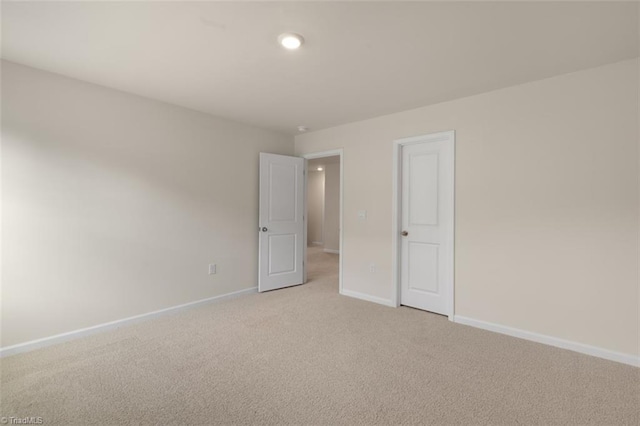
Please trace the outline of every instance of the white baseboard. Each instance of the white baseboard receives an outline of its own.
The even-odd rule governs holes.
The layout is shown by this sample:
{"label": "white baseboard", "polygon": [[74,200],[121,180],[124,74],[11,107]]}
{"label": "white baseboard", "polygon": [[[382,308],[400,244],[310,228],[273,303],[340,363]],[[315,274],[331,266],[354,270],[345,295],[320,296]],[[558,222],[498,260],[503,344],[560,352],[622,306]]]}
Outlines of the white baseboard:
{"label": "white baseboard", "polygon": [[201,305],[223,301],[247,294],[256,293],[257,287],[251,288],[175,306],[151,312],[80,329],[47,337],[2,348],[0,348],[0,357],[8,356],[33,350],[75,339],[119,328],[124,326],[158,317],[172,313],[190,309]]}
{"label": "white baseboard", "polygon": [[368,295],[363,293],[356,292],[348,290],[343,289],[339,291],[341,295],[342,295],[359,299],[375,303],[391,307],[396,307],[391,300]]}
{"label": "white baseboard", "polygon": [[339,250],[331,249],[326,249],[326,247],[323,251],[327,253],[335,254],[339,254]]}
{"label": "white baseboard", "polygon": [[318,245],[322,246],[324,244],[323,242],[313,241],[310,243],[313,245]]}
{"label": "white baseboard", "polygon": [[514,337],[536,342],[593,356],[638,367],[640,367],[640,356],[630,355],[580,343],[518,329],[510,327],[466,317],[455,315],[454,322]]}

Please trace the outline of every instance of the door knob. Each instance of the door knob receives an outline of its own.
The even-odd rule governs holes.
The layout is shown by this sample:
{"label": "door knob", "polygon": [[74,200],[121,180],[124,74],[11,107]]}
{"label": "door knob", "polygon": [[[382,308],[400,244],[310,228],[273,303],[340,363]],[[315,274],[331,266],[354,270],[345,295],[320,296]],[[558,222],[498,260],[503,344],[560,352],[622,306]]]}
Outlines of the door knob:
{"label": "door knob", "polygon": [[406,231],[402,231],[401,234],[403,236],[408,236],[408,232]]}
{"label": "door knob", "polygon": [[262,232],[266,232],[269,230],[265,227],[262,227]]}

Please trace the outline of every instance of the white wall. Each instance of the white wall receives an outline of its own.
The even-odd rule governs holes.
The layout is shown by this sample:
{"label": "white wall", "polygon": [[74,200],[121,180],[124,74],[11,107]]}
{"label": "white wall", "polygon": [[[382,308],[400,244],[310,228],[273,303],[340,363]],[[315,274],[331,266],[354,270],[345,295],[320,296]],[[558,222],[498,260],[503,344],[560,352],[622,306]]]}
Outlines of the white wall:
{"label": "white wall", "polygon": [[[456,130],[456,201],[455,314],[633,355],[638,355],[638,184],[638,61],[632,60],[504,89],[480,95],[296,136],[296,154],[344,148],[344,161],[343,286],[347,290],[389,300],[393,291],[391,272],[392,143],[394,139],[448,130]],[[369,211],[367,220],[359,221],[356,213],[360,209]],[[369,273],[368,264],[377,263],[376,273]]]}
{"label": "white wall", "polygon": [[324,223],[324,250],[339,251],[339,226],[340,180],[340,163],[332,163],[325,166],[325,190]]}
{"label": "white wall", "polygon": [[[2,62],[2,347],[256,286],[257,278],[258,152],[285,154],[293,154],[292,137],[219,119],[211,116],[10,63]],[[218,275],[208,276],[208,263],[218,263]]]}
{"label": "white wall", "polygon": [[[640,117],[637,117],[638,135],[636,152],[638,156],[638,172],[637,176],[638,180],[637,192],[638,198],[638,220],[639,224],[638,229],[638,257],[637,261],[638,275],[638,285],[637,298],[638,302],[637,309],[638,309],[636,319],[637,319],[638,341],[638,351],[640,354]],[[639,64],[636,68],[636,80],[638,83],[636,88],[638,104],[640,104],[640,59],[638,59]],[[640,7],[637,7],[638,12],[637,21],[640,25]],[[640,46],[640,31],[638,31],[638,46]]]}
{"label": "white wall", "polygon": [[323,243],[324,206],[325,176],[324,171],[309,170],[307,177],[307,245],[315,244],[322,245]]}

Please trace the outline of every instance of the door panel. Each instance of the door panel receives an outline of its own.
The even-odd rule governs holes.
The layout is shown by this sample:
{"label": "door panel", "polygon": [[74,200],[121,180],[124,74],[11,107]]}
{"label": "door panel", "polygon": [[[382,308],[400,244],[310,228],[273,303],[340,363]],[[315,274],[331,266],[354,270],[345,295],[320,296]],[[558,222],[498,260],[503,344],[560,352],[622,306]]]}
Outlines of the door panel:
{"label": "door panel", "polygon": [[304,176],[305,160],[301,158],[272,154],[260,153],[260,200],[259,223],[259,292],[267,291],[303,283],[304,272],[303,267],[304,246],[302,242],[304,238]]}
{"label": "door panel", "polygon": [[401,170],[401,230],[407,233],[401,237],[400,259],[401,289],[401,304],[441,314],[449,314],[452,308],[449,301],[450,291],[453,285],[453,136],[426,137],[401,146],[402,159]]}
{"label": "door panel", "polygon": [[438,215],[438,153],[430,153],[428,154],[417,154],[409,155],[409,220],[412,225],[437,225]]}
{"label": "door panel", "polygon": [[272,275],[296,271],[295,270],[296,248],[297,243],[295,234],[284,234],[280,235],[268,235],[269,243],[269,274]]}
{"label": "door panel", "polygon": [[296,166],[289,164],[281,164],[270,162],[269,165],[269,222],[282,221],[295,221],[296,217],[296,210],[298,198],[296,192]]}
{"label": "door panel", "polygon": [[437,295],[439,290],[438,275],[438,253],[439,247],[438,245],[419,242],[410,242],[408,244],[408,255],[409,259],[408,264],[408,288],[413,291],[429,292]]}

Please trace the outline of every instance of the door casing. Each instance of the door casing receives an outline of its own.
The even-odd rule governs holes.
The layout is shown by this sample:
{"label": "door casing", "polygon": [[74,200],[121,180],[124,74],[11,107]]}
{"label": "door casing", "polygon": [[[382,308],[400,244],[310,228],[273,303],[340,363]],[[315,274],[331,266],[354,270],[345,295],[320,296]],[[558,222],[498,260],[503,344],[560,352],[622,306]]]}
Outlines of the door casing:
{"label": "door casing", "polygon": [[447,315],[450,321],[454,321],[454,294],[455,272],[454,266],[455,242],[455,131],[449,131],[398,139],[393,142],[392,209],[392,278],[393,282],[392,305],[400,307],[401,277],[401,245],[400,235],[402,224],[401,204],[402,200],[402,146],[430,142],[442,141],[451,144],[453,149],[452,162],[448,166],[452,175],[453,189],[454,193],[451,199],[450,211],[453,216],[453,228],[450,234],[445,237],[449,239],[450,255],[447,267],[451,272],[451,279],[447,286],[447,295],[449,311]]}

